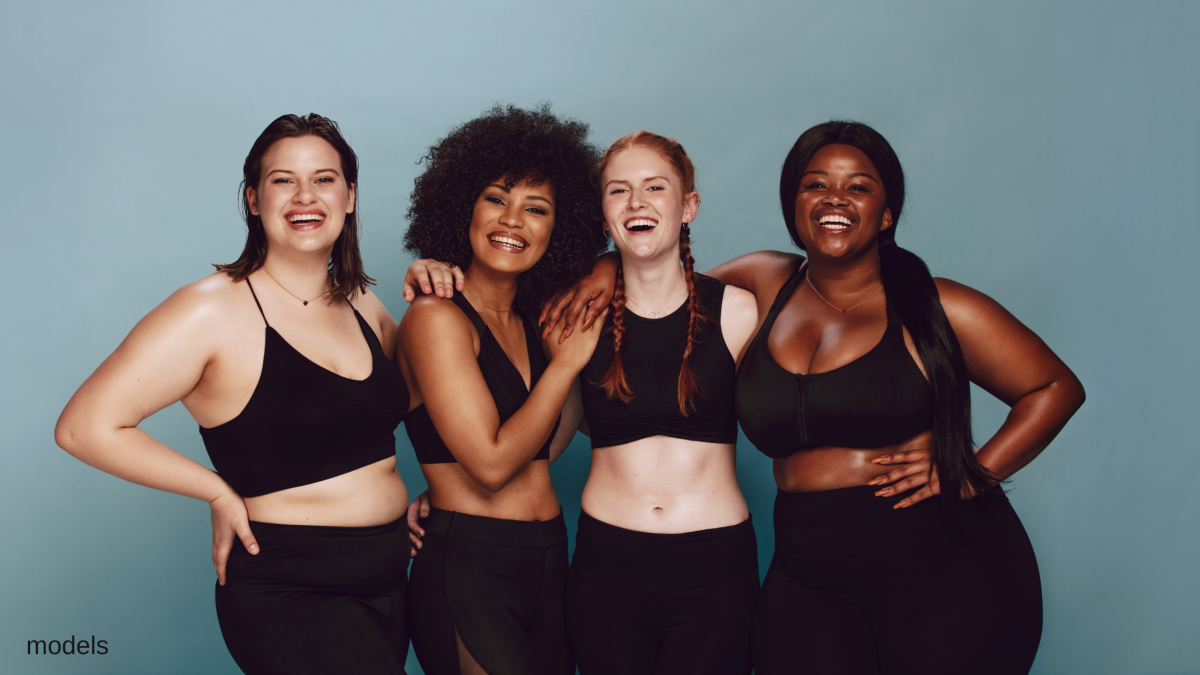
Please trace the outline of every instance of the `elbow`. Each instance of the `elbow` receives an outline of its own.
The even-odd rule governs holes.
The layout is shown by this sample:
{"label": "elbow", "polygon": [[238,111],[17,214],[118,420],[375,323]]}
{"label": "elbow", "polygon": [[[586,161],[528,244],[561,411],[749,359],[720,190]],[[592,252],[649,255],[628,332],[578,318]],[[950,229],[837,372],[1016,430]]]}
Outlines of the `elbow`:
{"label": "elbow", "polygon": [[79,454],[82,450],[82,444],[80,438],[81,434],[77,426],[65,414],[59,418],[55,427],[54,434],[55,443],[61,448],[73,456],[82,459]]}
{"label": "elbow", "polygon": [[480,487],[489,492],[496,493],[505,488],[515,475],[512,471],[507,470],[503,467],[497,466],[471,467],[464,466],[463,468]]}

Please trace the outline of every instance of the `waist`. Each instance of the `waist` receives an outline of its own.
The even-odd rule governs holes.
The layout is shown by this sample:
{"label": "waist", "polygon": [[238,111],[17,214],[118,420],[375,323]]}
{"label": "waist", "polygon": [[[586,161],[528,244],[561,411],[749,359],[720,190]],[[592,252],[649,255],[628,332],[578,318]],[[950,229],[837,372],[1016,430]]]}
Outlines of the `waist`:
{"label": "waist", "polygon": [[475,481],[460,464],[422,464],[421,469],[428,483],[431,505],[442,510],[499,519],[525,521],[542,521],[551,519],[561,511],[550,477],[549,462],[545,460],[533,460],[499,490],[493,493]]}
{"label": "waist", "polygon": [[563,543],[567,538],[565,520],[561,511],[551,519],[540,521],[512,520],[448,511],[437,508],[431,508],[429,515],[420,522],[427,533],[452,539],[504,546],[528,548],[550,548]]}
{"label": "waist", "polygon": [[406,521],[400,518],[392,522],[364,527],[342,527],[295,525],[250,521],[250,527],[261,550],[255,556],[248,553],[239,541],[235,541],[228,563],[228,584],[231,588],[247,584],[260,585],[278,583],[298,584],[307,587],[338,592],[367,593],[403,583],[408,562],[408,544]]}
{"label": "waist", "polygon": [[923,431],[897,444],[874,448],[821,447],[797,451],[785,457],[774,459],[773,471],[777,486],[787,492],[812,492],[845,488],[865,485],[875,478],[902,466],[898,464],[881,465],[870,463],[874,458],[899,452],[919,450],[930,451],[932,431]]}
{"label": "waist", "polygon": [[[875,488],[869,485],[801,494],[778,491],[774,507],[776,552],[782,556],[799,560],[843,558],[926,545],[932,542],[954,540],[954,534],[948,526],[941,507],[940,496],[934,496],[902,510],[892,507],[907,494],[883,498],[874,496]],[[1007,530],[1020,522],[1003,492],[997,491],[980,495],[962,504],[961,521],[966,535],[986,535],[989,530]]]}
{"label": "waist", "polygon": [[282,490],[261,496],[245,498],[245,503],[251,520],[274,524],[302,526],[365,527],[388,523],[400,518],[407,508],[408,496],[406,487],[396,470],[394,457],[389,457],[352,471],[318,482]]}
{"label": "waist", "polygon": [[644,532],[676,533],[736,524],[746,519],[749,512],[737,481],[734,445],[712,444],[653,436],[630,444],[593,450],[591,469],[582,496],[583,509],[600,520],[621,527]]}
{"label": "waist", "polygon": [[643,583],[693,583],[722,578],[738,574],[757,572],[757,541],[750,516],[733,525],[672,534],[640,532],[608,524],[582,511],[579,519],[573,563],[596,574],[620,580]]}

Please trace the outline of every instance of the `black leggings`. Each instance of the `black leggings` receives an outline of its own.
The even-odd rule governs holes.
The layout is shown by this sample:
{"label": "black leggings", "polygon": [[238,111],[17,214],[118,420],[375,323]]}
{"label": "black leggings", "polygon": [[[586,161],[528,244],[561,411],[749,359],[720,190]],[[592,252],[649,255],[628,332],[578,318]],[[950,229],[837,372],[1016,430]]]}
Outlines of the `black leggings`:
{"label": "black leggings", "polygon": [[964,521],[971,538],[966,544],[953,539],[943,521],[938,496],[904,510],[891,509],[901,497],[875,498],[872,486],[807,493],[778,492],[774,510],[776,550],[755,611],[753,651],[757,674],[921,675],[1011,675],[1030,671],[1042,630],[1041,588],[1036,560],[1026,532],[1005,496],[998,492],[977,497],[964,505]]}
{"label": "black leggings", "polygon": [[567,570],[567,532],[562,514],[547,522],[512,521],[432,509],[422,524],[426,532],[421,550],[413,562],[408,609],[414,650],[426,675],[459,675],[459,661],[455,632],[474,659],[490,675],[574,675],[574,669],[564,625],[563,597]]}
{"label": "black leggings", "polygon": [[403,672],[409,646],[405,623],[406,570],[409,556],[406,523],[401,519],[385,525],[365,527],[336,527],[250,523],[261,552],[251,556],[240,542],[235,543],[227,564],[226,585],[216,585],[216,609],[224,641],[238,666],[247,674],[323,674],[336,672],[396,675]]}
{"label": "black leggings", "polygon": [[733,526],[680,534],[658,534],[633,531],[606,524],[581,512],[567,591],[567,612],[570,637],[582,675],[668,675],[748,675],[750,671],[750,627],[759,585],[756,538],[750,519]]}

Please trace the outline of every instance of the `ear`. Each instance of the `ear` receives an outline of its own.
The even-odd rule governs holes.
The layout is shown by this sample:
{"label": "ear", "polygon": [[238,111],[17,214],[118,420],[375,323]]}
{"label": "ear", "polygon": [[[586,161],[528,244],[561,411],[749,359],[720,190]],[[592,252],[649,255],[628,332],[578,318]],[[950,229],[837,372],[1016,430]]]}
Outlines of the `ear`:
{"label": "ear", "polygon": [[683,222],[690,223],[694,221],[697,215],[700,202],[700,197],[698,192],[693,191],[684,196],[683,203],[684,209],[683,218]]}
{"label": "ear", "polygon": [[882,218],[881,231],[889,229],[893,224],[892,215],[889,208],[884,211]]}
{"label": "ear", "polygon": [[245,188],[246,192],[246,197],[249,207],[250,213],[255,216],[260,216],[255,189],[248,186]]}
{"label": "ear", "polygon": [[346,211],[347,214],[355,213],[354,212],[356,201],[356,184],[350,184],[349,188],[348,207]]}

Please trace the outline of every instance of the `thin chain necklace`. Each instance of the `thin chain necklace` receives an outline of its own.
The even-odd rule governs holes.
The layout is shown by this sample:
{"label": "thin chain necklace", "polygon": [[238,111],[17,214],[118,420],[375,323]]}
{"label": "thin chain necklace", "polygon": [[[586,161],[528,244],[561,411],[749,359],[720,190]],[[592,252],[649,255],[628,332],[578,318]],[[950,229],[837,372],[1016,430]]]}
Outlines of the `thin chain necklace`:
{"label": "thin chain necklace", "polygon": [[496,308],[491,306],[486,303],[468,288],[464,287],[464,292],[469,294],[473,298],[481,305],[487,309],[499,313],[509,313],[513,310],[511,305],[506,309]]}
{"label": "thin chain necklace", "polygon": [[831,307],[839,311],[844,315],[849,311],[854,309],[870,300],[872,298],[883,288],[882,282],[879,287],[866,298],[860,302],[846,309],[842,309],[834,305],[822,296],[812,283],[809,274],[805,273],[805,279],[810,287],[818,297]]}
{"label": "thin chain necklace", "polygon": [[290,295],[300,301],[305,307],[310,302],[326,294],[328,291],[324,291],[316,296],[307,300],[304,299],[294,294],[284,286],[263,266],[261,269],[282,289]]}
{"label": "thin chain necklace", "polygon": [[[658,318],[658,314],[662,311],[647,312],[645,307],[641,305],[630,296],[626,295],[626,300],[630,303],[636,306],[646,312],[647,318],[653,319]],[[682,294],[678,295],[670,301],[664,304],[664,307],[670,307],[681,298],[687,295],[686,286]]]}

